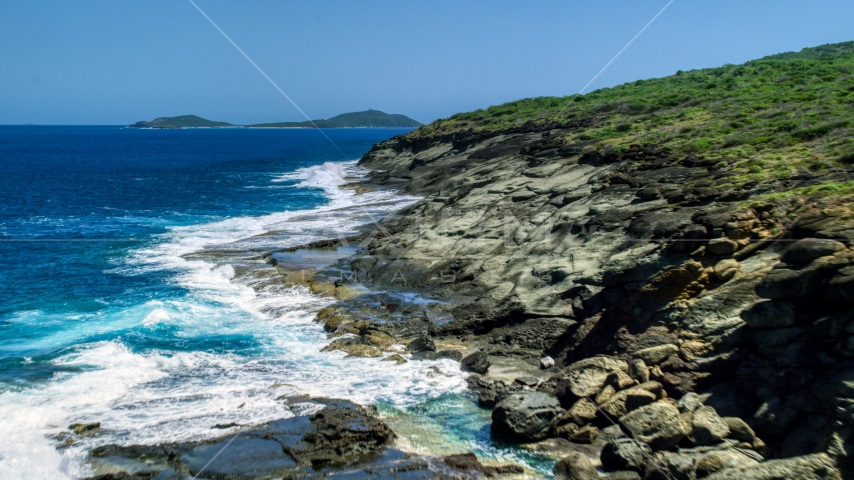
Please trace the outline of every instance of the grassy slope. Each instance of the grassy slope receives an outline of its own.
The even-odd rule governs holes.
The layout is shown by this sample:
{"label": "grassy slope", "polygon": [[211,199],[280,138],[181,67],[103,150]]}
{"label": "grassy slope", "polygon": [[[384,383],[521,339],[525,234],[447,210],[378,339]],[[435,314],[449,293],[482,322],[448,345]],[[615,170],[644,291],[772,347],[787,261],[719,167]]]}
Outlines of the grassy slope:
{"label": "grassy slope", "polygon": [[[435,135],[460,131],[503,130],[528,123],[582,124],[587,127],[575,129],[564,138],[566,143],[598,139],[601,147],[618,151],[628,149],[630,144],[655,144],[665,147],[675,156],[694,156],[700,159],[718,160],[718,167],[728,172],[714,186],[724,189],[741,188],[763,180],[788,179],[801,168],[816,173],[835,167],[850,168],[854,161],[854,41],[775,55],[737,65],[683,72],[664,78],[638,81],[581,95],[531,98],[453,116],[418,129],[410,135]],[[839,195],[854,194],[854,182],[847,181],[807,187],[787,195],[808,194]]]}
{"label": "grassy slope", "polygon": [[[347,113],[336,116],[326,120],[315,120],[315,124],[319,127],[324,128],[371,127],[417,127],[423,124],[403,115],[397,114],[387,114],[383,112],[374,110],[367,111]],[[312,127],[313,125],[309,122],[281,122],[277,123],[252,125],[254,127]]]}

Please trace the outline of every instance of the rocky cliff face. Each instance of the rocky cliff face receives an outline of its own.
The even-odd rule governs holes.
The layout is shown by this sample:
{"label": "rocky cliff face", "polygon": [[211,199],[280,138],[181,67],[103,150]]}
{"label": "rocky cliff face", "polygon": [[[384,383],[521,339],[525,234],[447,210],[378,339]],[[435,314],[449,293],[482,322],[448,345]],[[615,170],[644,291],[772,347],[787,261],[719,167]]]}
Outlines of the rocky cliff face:
{"label": "rocky cliff face", "polygon": [[[644,382],[657,382],[664,393],[628,395],[642,404],[697,393],[716,416],[745,419],[765,445],[760,448],[765,457],[793,457],[831,450],[842,465],[854,449],[854,329],[854,235],[853,198],[767,195],[787,189],[783,182],[722,194],[709,186],[721,167],[689,156],[678,158],[653,145],[634,145],[618,154],[588,142],[568,144],[562,139],[577,125],[521,126],[507,131],[428,136],[417,131],[375,146],[359,164],[376,171],[369,183],[422,195],[426,198],[385,221],[366,249],[348,264],[359,279],[374,285],[414,290],[451,303],[447,320],[427,322],[427,332],[435,339],[459,338],[477,345],[488,355],[550,356],[557,360],[538,389],[559,398],[564,409],[571,409],[580,397],[592,399],[611,387],[610,395]],[[574,363],[602,354],[628,367],[602,370],[585,396],[562,394],[572,377]],[[845,170],[804,175],[799,184],[821,183],[825,174],[852,178]],[[604,379],[619,373],[632,377],[624,383]],[[484,377],[479,384],[494,389],[505,388]],[[675,439],[664,450],[686,445],[686,440]],[[626,414],[625,405],[616,407],[617,416]],[[705,444],[689,435],[691,445]]]}

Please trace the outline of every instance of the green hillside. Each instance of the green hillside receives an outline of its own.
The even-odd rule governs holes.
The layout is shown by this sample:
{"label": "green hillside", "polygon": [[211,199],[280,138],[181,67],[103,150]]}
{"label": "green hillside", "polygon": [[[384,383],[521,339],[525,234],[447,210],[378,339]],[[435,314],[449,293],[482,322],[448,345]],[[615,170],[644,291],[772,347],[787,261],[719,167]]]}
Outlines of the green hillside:
{"label": "green hillside", "polygon": [[[628,150],[631,144],[655,144],[678,156],[689,156],[706,164],[714,165],[719,172],[714,187],[724,189],[742,188],[765,180],[790,178],[802,169],[815,173],[854,164],[854,41],[774,55],[738,65],[679,72],[669,77],[637,81],[580,95],[530,98],[467,113],[461,113],[411,132],[408,136],[438,136],[458,132],[500,131],[552,125],[572,128],[562,139],[567,145],[583,141],[598,141],[598,147],[618,154]],[[810,186],[811,191],[801,193],[854,194],[852,181]]]}
{"label": "green hillside", "polygon": [[233,125],[229,123],[208,120],[194,115],[184,115],[172,117],[160,117],[155,119],[150,122],[141,121],[129,126],[139,128],[187,128],[210,127],[228,127]]}
{"label": "green hillside", "polygon": [[[346,128],[369,127],[417,127],[422,126],[422,124],[404,115],[396,114],[389,114],[376,110],[367,110],[367,111],[347,113],[343,114],[324,120],[315,120],[314,123],[317,127],[324,128]],[[312,122],[285,122],[250,125],[250,127],[262,128],[285,127],[313,127]]]}

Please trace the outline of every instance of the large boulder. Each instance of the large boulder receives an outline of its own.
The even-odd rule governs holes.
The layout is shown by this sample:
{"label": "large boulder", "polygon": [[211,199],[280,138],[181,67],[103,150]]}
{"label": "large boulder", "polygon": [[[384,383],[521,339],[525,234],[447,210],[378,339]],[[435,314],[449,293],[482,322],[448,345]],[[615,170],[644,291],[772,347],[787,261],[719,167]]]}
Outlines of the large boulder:
{"label": "large boulder", "polygon": [[842,476],[831,458],[825,454],[816,454],[776,460],[771,460],[748,466],[723,469],[706,477],[707,480],[779,480],[786,479],[809,480],[842,480]]}
{"label": "large boulder", "polygon": [[597,444],[602,445],[614,440],[621,438],[627,438],[626,434],[623,431],[619,425],[613,424],[603,428],[602,428],[597,438]]}
{"label": "large boulder", "polygon": [[629,375],[639,383],[643,383],[649,381],[649,372],[648,367],[644,361],[640,359],[634,359],[629,366]]}
{"label": "large boulder", "polygon": [[598,427],[591,425],[585,425],[569,435],[568,438],[571,442],[585,444],[591,444],[595,442],[599,434],[599,430]]}
{"label": "large boulder", "polygon": [[660,393],[660,383],[651,381],[641,385],[618,392],[601,405],[601,409],[609,415],[616,418],[620,417],[633,410],[640,407],[654,402],[657,398],[656,392],[649,386],[656,384],[659,386],[658,393]]}
{"label": "large boulder", "polygon": [[764,446],[764,442],[757,438],[756,434],[746,422],[740,418],[736,417],[723,417],[722,419],[727,425],[730,432],[728,437],[736,440],[750,444],[754,449],[758,449]]}
{"label": "large boulder", "polygon": [[600,455],[600,460],[604,470],[609,471],[631,470],[641,473],[644,471],[645,466],[653,452],[647,444],[631,438],[618,438],[607,443],[604,447]]}
{"label": "large boulder", "polygon": [[406,350],[411,353],[430,352],[435,352],[436,348],[435,344],[431,337],[425,335],[423,336],[417,337],[411,341],[406,345]]}
{"label": "large boulder", "polygon": [[655,450],[669,449],[675,446],[686,436],[679,417],[679,411],[675,405],[666,401],[658,401],[639,408],[628,413],[619,419],[620,423],[629,434],[636,439],[646,443]]}
{"label": "large boulder", "polygon": [[718,443],[730,434],[730,430],[728,425],[717,413],[712,407],[704,406],[693,412],[692,423],[692,434],[697,445],[710,445]]}
{"label": "large boulder", "polygon": [[382,351],[377,347],[367,344],[365,340],[361,337],[346,337],[344,338],[338,338],[334,340],[328,345],[322,348],[321,351],[332,351],[336,350],[346,352],[348,357],[383,357]]}
{"label": "large boulder", "polygon": [[702,478],[725,468],[737,468],[754,466],[759,464],[762,459],[757,453],[747,450],[736,448],[729,448],[721,450],[713,450],[697,458],[695,466],[695,473],[698,478]]}
{"label": "large boulder", "polygon": [[711,254],[718,255],[729,255],[736,251],[738,247],[738,243],[732,240],[725,238],[711,239],[707,245],[707,249]]}
{"label": "large boulder", "polygon": [[787,264],[800,265],[805,265],[820,257],[831,255],[837,252],[845,249],[845,245],[835,240],[825,239],[808,238],[797,241],[786,249],[780,259]]}
{"label": "large boulder", "polygon": [[488,408],[493,408],[504,394],[508,392],[512,388],[521,386],[516,385],[509,387],[503,381],[495,379],[483,377],[474,373],[465,380],[470,389],[478,395],[478,403],[481,407]]}
{"label": "large boulder", "polygon": [[554,468],[555,477],[559,480],[597,480],[599,476],[596,469],[588,458],[584,454],[577,452],[572,452],[557,463]]}
{"label": "large boulder", "polygon": [[671,452],[662,451],[654,454],[646,464],[644,478],[646,480],[694,480],[694,463],[692,457],[686,456]]}
{"label": "large boulder", "polygon": [[681,413],[686,413],[693,412],[699,408],[703,406],[703,401],[702,397],[698,394],[694,392],[689,392],[684,394],[677,403],[677,406]]}
{"label": "large boulder", "polygon": [[562,404],[568,407],[573,404],[580,398],[595,397],[612,378],[612,374],[617,372],[627,374],[629,367],[625,361],[611,357],[603,356],[598,356],[585,359],[574,363],[568,367],[556,378],[557,382],[555,392]]}
{"label": "large boulder", "polygon": [[814,294],[818,287],[819,271],[811,266],[800,270],[795,270],[784,268],[776,268],[765,276],[755,287],[756,294],[763,298],[784,300],[789,299],[800,298]]}
{"label": "large boulder", "polygon": [[581,398],[567,411],[564,417],[578,425],[586,425],[596,418],[598,411],[596,404],[586,398]]}
{"label": "large boulder", "polygon": [[633,356],[644,361],[646,365],[656,365],[662,362],[674,354],[678,353],[679,347],[673,344],[665,344],[642,349],[634,352]]}
{"label": "large boulder", "polygon": [[468,371],[483,375],[486,374],[491,364],[489,357],[485,352],[479,351],[464,357],[461,361],[461,370]]}
{"label": "large boulder", "polygon": [[734,259],[724,259],[719,262],[713,267],[715,275],[720,281],[726,281],[735,276],[739,269],[740,263]]}
{"label": "large boulder", "polygon": [[522,442],[531,442],[544,439],[553,423],[563,415],[564,411],[556,398],[541,392],[531,391],[523,391],[509,394],[499,401],[492,413],[492,432],[499,436]]}

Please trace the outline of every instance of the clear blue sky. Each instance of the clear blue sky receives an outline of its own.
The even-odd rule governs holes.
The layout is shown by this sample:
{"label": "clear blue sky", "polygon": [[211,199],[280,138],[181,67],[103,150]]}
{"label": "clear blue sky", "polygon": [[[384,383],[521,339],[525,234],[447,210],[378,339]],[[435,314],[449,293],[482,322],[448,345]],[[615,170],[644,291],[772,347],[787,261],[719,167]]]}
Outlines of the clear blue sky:
{"label": "clear blue sky", "polygon": [[[576,94],[668,1],[664,0],[538,1],[244,1],[196,0],[200,7],[313,118],[326,118],[340,113],[371,108],[410,116],[424,122],[525,97]],[[300,115],[186,0],[116,1],[112,0],[64,1],[29,0],[0,2],[0,124],[125,124],[154,117],[190,114],[239,124],[303,119]],[[669,75],[676,71],[741,62],[769,54],[854,39],[854,0],[791,1],[785,0],[677,0],[589,89],[595,89],[637,79]]]}

